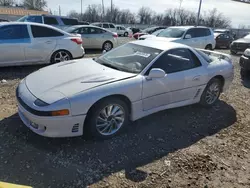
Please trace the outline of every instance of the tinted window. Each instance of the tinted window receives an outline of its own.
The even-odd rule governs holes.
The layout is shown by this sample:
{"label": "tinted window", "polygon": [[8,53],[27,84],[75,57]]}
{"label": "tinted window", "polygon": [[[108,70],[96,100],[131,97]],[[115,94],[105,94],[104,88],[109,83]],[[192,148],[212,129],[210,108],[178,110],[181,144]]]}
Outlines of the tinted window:
{"label": "tinted window", "polygon": [[29,38],[28,29],[27,31],[27,26],[25,25],[10,25],[8,26],[4,26],[0,28],[0,40],[18,39],[20,39]]}
{"label": "tinted window", "polygon": [[112,24],[109,24],[110,29],[111,28],[115,28],[116,27]]}
{"label": "tinted window", "polygon": [[204,30],[206,30],[206,36],[210,36],[211,34],[210,28],[209,30],[208,28]]}
{"label": "tinted window", "polygon": [[44,17],[44,23],[50,25],[58,25],[58,22],[56,18],[50,17]]}
{"label": "tinted window", "polygon": [[125,27],[120,27],[121,30],[125,30]]}
{"label": "tinted window", "polygon": [[103,24],[103,28],[109,28],[109,24]]}
{"label": "tinted window", "polygon": [[106,31],[103,30],[98,28],[89,28],[89,34],[98,34],[106,32]]}
{"label": "tinted window", "polygon": [[77,29],[77,33],[80,34],[88,34],[88,27],[84,27]]}
{"label": "tinted window", "polygon": [[197,28],[195,34],[196,32],[196,37],[202,37],[207,36],[207,34],[206,29],[201,28]]}
{"label": "tinted window", "polygon": [[192,58],[192,55],[189,50],[185,49],[174,49],[176,50],[171,50],[165,53],[155,62],[151,68],[160,68],[164,70],[167,74],[177,72],[186,70],[194,68],[198,66],[200,66],[200,62],[194,62]]}
{"label": "tinted window", "polygon": [[31,27],[33,36],[34,38],[47,37],[53,37],[62,36],[65,35],[53,29],[40,26],[36,26],[32,25]]}
{"label": "tinted window", "polygon": [[66,25],[78,25],[78,20],[74,19],[66,18],[61,18],[62,22]]}

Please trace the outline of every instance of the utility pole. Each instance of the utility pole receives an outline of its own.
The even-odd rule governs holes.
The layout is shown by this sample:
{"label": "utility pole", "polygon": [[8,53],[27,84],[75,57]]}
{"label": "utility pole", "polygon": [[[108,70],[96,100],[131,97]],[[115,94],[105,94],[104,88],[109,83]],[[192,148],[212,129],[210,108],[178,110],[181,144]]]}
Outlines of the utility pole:
{"label": "utility pole", "polygon": [[103,20],[101,21],[104,21],[104,0],[102,0],[102,18]]}
{"label": "utility pole", "polygon": [[200,25],[199,24],[200,14],[202,2],[202,0],[200,0],[198,12],[196,26]]}
{"label": "utility pole", "polygon": [[111,0],[111,23],[113,20],[113,0]]}
{"label": "utility pole", "polygon": [[82,4],[82,0],[81,1],[81,18],[82,20],[83,9]]}
{"label": "utility pole", "polygon": [[59,16],[61,16],[61,8],[59,4]]}

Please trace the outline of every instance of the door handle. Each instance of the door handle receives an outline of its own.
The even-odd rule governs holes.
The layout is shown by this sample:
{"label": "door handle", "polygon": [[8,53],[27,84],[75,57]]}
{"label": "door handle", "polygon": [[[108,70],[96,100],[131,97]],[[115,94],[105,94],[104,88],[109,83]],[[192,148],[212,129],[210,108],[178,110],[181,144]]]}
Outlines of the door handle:
{"label": "door handle", "polygon": [[44,43],[49,44],[53,43],[51,42],[53,41],[47,41]]}
{"label": "door handle", "polygon": [[193,78],[193,81],[199,81],[200,79],[200,75],[196,76]]}

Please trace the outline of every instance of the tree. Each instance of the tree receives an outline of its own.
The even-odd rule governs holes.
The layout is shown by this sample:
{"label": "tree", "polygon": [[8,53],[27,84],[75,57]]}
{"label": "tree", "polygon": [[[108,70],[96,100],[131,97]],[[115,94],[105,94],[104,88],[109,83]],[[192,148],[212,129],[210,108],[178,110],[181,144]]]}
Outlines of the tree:
{"label": "tree", "polygon": [[0,6],[12,6],[17,2],[15,0],[0,0]]}
{"label": "tree", "polygon": [[44,10],[45,7],[47,7],[47,1],[45,0],[24,0],[23,2],[23,6],[28,9],[37,10]]}
{"label": "tree", "polygon": [[140,24],[151,24],[152,14],[152,10],[150,8],[146,7],[141,7],[138,12],[138,15]]}

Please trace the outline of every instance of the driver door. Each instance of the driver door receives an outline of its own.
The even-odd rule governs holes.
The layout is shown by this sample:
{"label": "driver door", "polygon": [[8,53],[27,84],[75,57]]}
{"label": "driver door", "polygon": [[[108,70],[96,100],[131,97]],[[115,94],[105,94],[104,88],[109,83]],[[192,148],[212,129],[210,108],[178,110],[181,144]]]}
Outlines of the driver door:
{"label": "driver door", "polygon": [[[143,110],[145,111],[167,105],[185,101],[194,99],[198,91],[198,87],[206,82],[206,71],[193,52],[192,52],[187,49],[174,49],[166,52],[159,58],[156,61],[148,71],[147,71],[143,80],[143,91],[142,95],[143,101]],[[147,76],[152,68],[159,68],[165,71],[166,75],[162,78],[156,78],[148,79]]]}
{"label": "driver door", "polygon": [[[190,46],[194,48],[202,48],[202,45],[200,40],[199,42],[199,37],[197,37],[197,29],[193,28],[192,28],[188,30],[184,36],[184,38],[182,42],[182,44],[184,44]],[[192,37],[190,38],[186,38],[185,39],[186,35],[190,35]]]}

